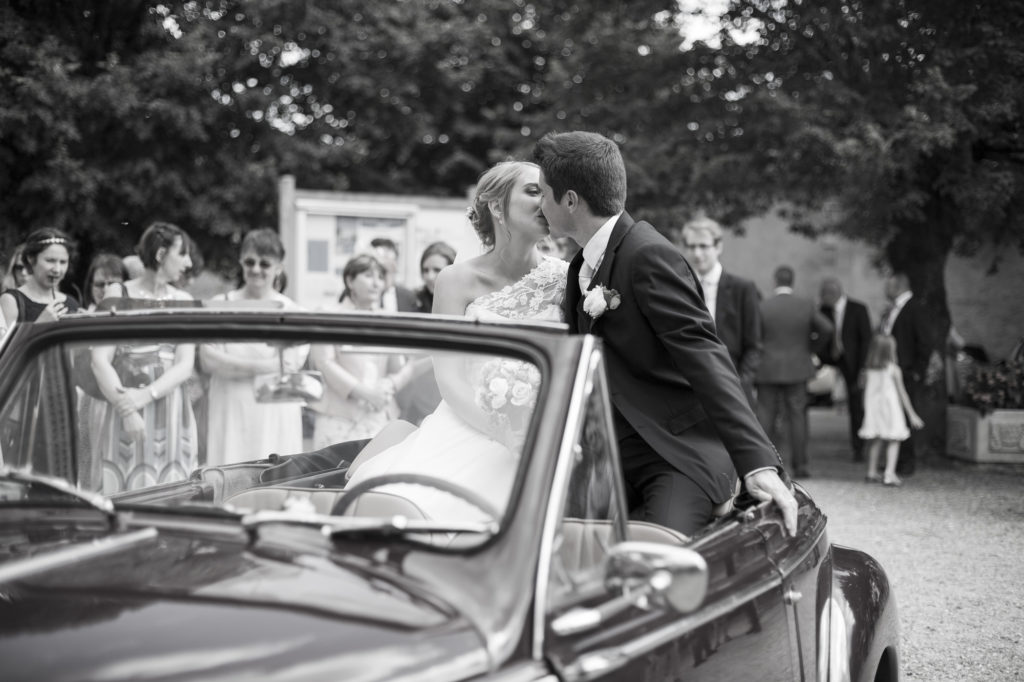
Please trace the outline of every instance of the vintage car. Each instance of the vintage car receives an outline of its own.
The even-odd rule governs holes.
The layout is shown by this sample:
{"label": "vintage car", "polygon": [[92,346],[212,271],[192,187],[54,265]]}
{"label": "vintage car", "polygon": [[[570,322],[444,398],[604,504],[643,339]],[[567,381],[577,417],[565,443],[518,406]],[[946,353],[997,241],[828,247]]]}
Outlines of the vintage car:
{"label": "vintage car", "polygon": [[[601,345],[597,337],[568,335],[563,325],[495,323],[430,316],[349,315],[207,307],[72,315],[59,322],[15,325],[0,347],[0,673],[4,680],[602,680],[897,680],[899,664],[897,606],[884,570],[870,555],[829,543],[823,512],[799,485],[799,530],[789,538],[776,509],[743,496],[693,538],[627,516]],[[381,401],[347,396],[339,377],[369,381],[374,367],[391,382]],[[231,358],[259,356],[263,371],[225,373],[209,349]],[[349,423],[351,437],[334,440],[342,404],[365,412]],[[406,412],[412,388],[434,411],[424,418]],[[263,444],[287,431],[299,440],[292,452]],[[170,381],[179,358],[193,358],[187,381]]]}

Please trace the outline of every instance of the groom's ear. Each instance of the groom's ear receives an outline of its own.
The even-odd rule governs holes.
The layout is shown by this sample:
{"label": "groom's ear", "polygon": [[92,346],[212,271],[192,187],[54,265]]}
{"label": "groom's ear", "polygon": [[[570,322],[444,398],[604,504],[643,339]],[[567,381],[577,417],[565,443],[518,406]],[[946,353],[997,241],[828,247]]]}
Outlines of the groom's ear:
{"label": "groom's ear", "polygon": [[575,191],[570,189],[565,191],[564,199],[566,207],[570,210],[574,210],[579,207],[581,200],[580,196]]}

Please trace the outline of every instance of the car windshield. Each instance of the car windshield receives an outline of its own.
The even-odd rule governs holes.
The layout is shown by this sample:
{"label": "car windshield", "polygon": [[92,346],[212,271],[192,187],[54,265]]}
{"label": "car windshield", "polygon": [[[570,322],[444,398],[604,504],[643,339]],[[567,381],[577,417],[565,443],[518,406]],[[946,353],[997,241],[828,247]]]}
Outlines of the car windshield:
{"label": "car windshield", "polygon": [[277,340],[263,326],[249,336],[236,324],[228,338],[177,331],[158,339],[111,335],[98,340],[60,343],[43,348],[18,366],[0,401],[0,464],[8,469],[54,477],[123,506],[224,507],[252,517],[263,512],[433,520],[442,523],[499,523],[509,503],[539,400],[544,394],[543,375],[537,364],[509,352],[475,351],[393,335],[385,341],[366,335],[327,337],[321,326],[315,339],[297,338],[294,325]]}

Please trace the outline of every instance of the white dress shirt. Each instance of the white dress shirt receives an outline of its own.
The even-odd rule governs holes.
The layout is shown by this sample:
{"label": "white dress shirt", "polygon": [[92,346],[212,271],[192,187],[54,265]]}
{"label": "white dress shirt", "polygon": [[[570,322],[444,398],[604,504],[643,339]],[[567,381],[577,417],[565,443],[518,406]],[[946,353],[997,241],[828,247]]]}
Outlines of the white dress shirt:
{"label": "white dress shirt", "polygon": [[902,293],[894,299],[892,307],[882,321],[881,331],[886,334],[891,334],[893,325],[901,310],[912,297],[912,292],[907,291]]}
{"label": "white dress shirt", "polygon": [[601,264],[611,236],[612,231],[620,216],[621,212],[607,220],[583,247],[584,267],[581,268],[579,281],[582,293],[585,295],[593,275]]}
{"label": "white dress shirt", "polygon": [[723,271],[723,268],[720,262],[716,262],[709,272],[704,275],[698,274],[704,294],[704,298],[706,306],[710,313],[712,319],[714,320],[716,315],[717,297],[718,288]]}

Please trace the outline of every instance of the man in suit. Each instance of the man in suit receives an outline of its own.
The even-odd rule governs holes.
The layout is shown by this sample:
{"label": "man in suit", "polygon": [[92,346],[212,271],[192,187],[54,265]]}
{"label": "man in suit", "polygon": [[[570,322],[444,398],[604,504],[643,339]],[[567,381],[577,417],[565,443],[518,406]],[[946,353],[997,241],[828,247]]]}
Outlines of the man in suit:
{"label": "man in suit", "polygon": [[392,240],[381,236],[370,241],[374,256],[383,266],[385,273],[385,289],[382,295],[381,307],[383,311],[392,312],[418,312],[418,304],[415,292],[396,283],[396,278],[398,266],[398,245]]}
{"label": "man in suit", "polygon": [[[788,533],[796,534],[797,504],[786,482],[781,461],[750,408],[729,355],[716,333],[694,273],[680,252],[647,222],[636,222],[624,211],[627,172],[616,143],[594,132],[549,133],[536,144],[533,155],[541,170],[542,210],[554,237],[571,237],[582,249],[569,264],[563,309],[572,333],[594,333],[602,338],[620,452],[631,515],[692,534],[711,520],[713,508],[733,496],[737,471],[754,498],[773,501],[780,507]],[[591,304],[584,306],[584,290],[592,300],[612,291],[619,293],[619,305],[597,314]]]}
{"label": "man in suit", "polygon": [[753,282],[725,271],[720,262],[723,246],[723,230],[717,222],[706,216],[687,222],[681,230],[680,245],[686,258],[696,271],[703,289],[706,306],[715,322],[717,334],[727,348],[751,407],[756,410],[754,382],[761,359],[762,347],[760,308],[761,295]]}
{"label": "man in suit", "polygon": [[[928,314],[922,302],[913,295],[908,276],[901,272],[896,272],[886,280],[885,292],[889,305],[881,321],[880,332],[893,335],[897,346],[897,363],[901,369],[905,386],[912,405],[920,413],[923,405],[926,373],[934,344],[931,338]],[[915,431],[901,445],[897,468],[897,472],[903,475],[912,475],[916,468],[917,435],[921,431]]]}
{"label": "man in suit", "polygon": [[813,301],[793,294],[794,270],[786,265],[777,268],[774,274],[775,286],[773,296],[762,303],[763,352],[762,361],[757,377],[758,417],[774,443],[778,444],[778,421],[780,413],[786,426],[792,457],[793,475],[798,478],[809,476],[807,448],[807,381],[817,372],[812,357],[816,343],[827,341],[833,333],[833,325],[815,306]]}
{"label": "man in suit", "polygon": [[839,280],[828,276],[820,285],[820,311],[832,321],[835,331],[831,338],[827,351],[820,356],[824,363],[835,366],[842,374],[846,387],[852,457],[854,461],[863,461],[863,441],[857,434],[863,421],[864,408],[863,401],[863,388],[860,384],[859,377],[865,363],[872,330],[868,308],[864,303],[850,298],[845,294]]}

